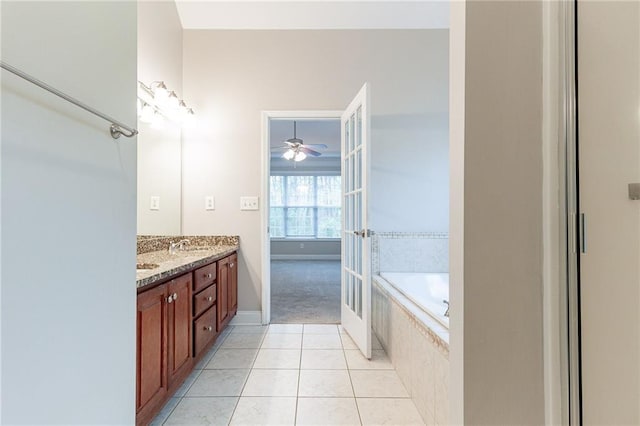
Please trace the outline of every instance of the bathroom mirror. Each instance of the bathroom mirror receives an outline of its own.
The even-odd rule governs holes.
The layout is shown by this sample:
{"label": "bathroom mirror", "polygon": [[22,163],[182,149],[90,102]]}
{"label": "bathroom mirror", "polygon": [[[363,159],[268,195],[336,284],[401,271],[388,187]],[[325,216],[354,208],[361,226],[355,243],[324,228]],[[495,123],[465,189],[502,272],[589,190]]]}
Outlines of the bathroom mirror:
{"label": "bathroom mirror", "polygon": [[[138,153],[137,188],[137,235],[181,235],[182,162],[181,127],[174,121],[166,118],[161,121],[156,120],[153,125],[138,120],[137,127],[139,131],[137,138]],[[137,63],[138,81],[149,87],[152,83],[164,82],[170,91],[174,91],[180,96],[184,95],[182,88],[182,28],[173,2],[138,2],[138,14]],[[137,95],[141,96],[140,86]]]}
{"label": "bathroom mirror", "polygon": [[181,131],[180,127],[167,121],[160,126],[145,124],[138,120],[139,134],[137,138],[138,142],[137,199],[137,235],[181,235],[181,165],[182,161],[181,150]]}

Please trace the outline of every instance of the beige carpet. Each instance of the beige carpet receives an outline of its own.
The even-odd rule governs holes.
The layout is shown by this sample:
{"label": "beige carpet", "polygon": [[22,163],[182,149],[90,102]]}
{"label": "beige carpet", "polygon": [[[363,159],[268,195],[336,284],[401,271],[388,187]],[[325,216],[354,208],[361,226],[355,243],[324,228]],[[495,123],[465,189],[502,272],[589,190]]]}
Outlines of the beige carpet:
{"label": "beige carpet", "polygon": [[340,323],[340,261],[312,260],[272,260],[271,265],[271,323]]}

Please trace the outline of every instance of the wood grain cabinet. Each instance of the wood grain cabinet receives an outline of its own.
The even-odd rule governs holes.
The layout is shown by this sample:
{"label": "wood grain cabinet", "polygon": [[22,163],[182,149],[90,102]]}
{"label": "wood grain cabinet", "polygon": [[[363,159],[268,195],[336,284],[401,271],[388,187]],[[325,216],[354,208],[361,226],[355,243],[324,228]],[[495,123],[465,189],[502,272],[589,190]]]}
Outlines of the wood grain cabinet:
{"label": "wood grain cabinet", "polygon": [[228,279],[229,281],[228,294],[230,318],[231,317],[235,316],[237,312],[237,299],[238,289],[237,285],[238,281],[237,253],[233,253],[229,258],[229,275]]}
{"label": "wood grain cabinet", "polygon": [[180,373],[187,369],[191,360],[192,354],[191,350],[192,346],[191,323],[191,302],[192,274],[186,274],[167,283],[168,319],[168,379],[170,386],[180,375]]}
{"label": "wood grain cabinet", "polygon": [[221,329],[230,321],[229,312],[229,295],[228,291],[229,283],[229,256],[218,261],[217,270],[218,283],[217,284],[218,291],[217,298],[218,300],[217,305],[217,316],[218,328]]}
{"label": "wood grain cabinet", "polygon": [[193,296],[193,340],[194,356],[198,357],[209,345],[217,336],[220,329],[217,325],[217,302],[218,304],[217,289],[218,285],[216,283],[219,277],[217,267],[217,263],[212,263],[194,271],[195,280],[194,285],[194,292],[198,292]]}
{"label": "wood grain cabinet", "polygon": [[149,416],[152,409],[163,401],[168,391],[168,383],[166,371],[167,359],[167,295],[166,286],[161,286],[147,291],[138,295],[137,302],[137,374],[136,407],[138,417],[144,418]]}
{"label": "wood grain cabinet", "polygon": [[237,254],[235,253],[218,261],[218,266],[217,271],[218,281],[217,285],[218,289],[218,328],[221,329],[226,326],[237,312]]}
{"label": "wood grain cabinet", "polygon": [[217,336],[237,312],[237,254],[234,253],[224,258],[178,276],[168,278],[149,289],[139,290],[137,301],[137,340],[136,425],[146,425],[150,423],[168,399],[179,387],[203,355],[213,344]]}

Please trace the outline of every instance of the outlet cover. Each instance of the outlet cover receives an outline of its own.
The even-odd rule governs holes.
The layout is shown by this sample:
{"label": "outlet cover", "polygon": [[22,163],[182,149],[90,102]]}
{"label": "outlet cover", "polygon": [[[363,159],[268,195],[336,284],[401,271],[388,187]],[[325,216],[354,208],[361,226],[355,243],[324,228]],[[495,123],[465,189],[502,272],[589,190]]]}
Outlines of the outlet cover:
{"label": "outlet cover", "polygon": [[210,210],[215,210],[215,201],[214,196],[205,196],[205,210],[212,211]]}
{"label": "outlet cover", "polygon": [[160,210],[160,197],[158,196],[151,196],[150,199],[150,210]]}
{"label": "outlet cover", "polygon": [[259,197],[255,196],[246,196],[240,198],[240,210],[259,210]]}

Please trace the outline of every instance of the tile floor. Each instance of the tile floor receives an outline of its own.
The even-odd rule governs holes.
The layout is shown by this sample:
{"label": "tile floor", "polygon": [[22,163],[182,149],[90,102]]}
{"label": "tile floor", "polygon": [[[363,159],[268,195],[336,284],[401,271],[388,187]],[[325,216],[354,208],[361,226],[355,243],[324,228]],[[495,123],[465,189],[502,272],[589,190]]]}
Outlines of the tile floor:
{"label": "tile floor", "polygon": [[424,424],[416,408],[381,346],[375,340],[372,360],[365,359],[347,334],[338,325],[308,324],[273,324],[269,326],[230,326],[221,335],[214,346],[154,420],[152,425],[379,425],[409,425]]}

